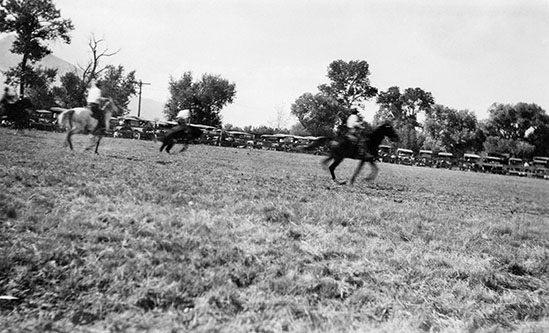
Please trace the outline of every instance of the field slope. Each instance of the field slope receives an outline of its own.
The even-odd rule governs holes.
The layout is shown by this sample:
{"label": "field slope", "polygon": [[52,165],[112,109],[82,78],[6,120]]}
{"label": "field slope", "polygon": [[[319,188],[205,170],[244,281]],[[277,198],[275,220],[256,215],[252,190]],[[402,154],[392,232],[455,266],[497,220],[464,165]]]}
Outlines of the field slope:
{"label": "field slope", "polygon": [[[19,135],[0,127],[0,324],[0,332],[48,331],[69,332],[283,332],[413,332],[432,331],[455,332],[497,332],[504,331],[545,332],[549,330],[549,181],[535,179],[383,164],[375,183],[364,182],[364,173],[354,186],[338,186],[329,181],[329,174],[319,166],[320,156],[195,145],[179,155],[160,154],[155,142],[105,138],[98,156],[83,150],[89,137],[75,137],[75,152],[62,147],[63,134],[34,131]],[[347,160],[336,170],[341,178],[349,177],[356,163]]]}

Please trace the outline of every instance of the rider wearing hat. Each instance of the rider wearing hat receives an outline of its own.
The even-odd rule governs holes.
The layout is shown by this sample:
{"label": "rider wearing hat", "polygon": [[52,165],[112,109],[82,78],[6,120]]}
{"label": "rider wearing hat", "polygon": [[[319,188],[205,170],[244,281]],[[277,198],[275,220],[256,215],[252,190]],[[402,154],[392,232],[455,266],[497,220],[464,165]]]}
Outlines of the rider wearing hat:
{"label": "rider wearing hat", "polygon": [[179,111],[175,118],[175,119],[178,124],[179,125],[172,130],[177,132],[182,131],[185,133],[189,133],[190,114],[190,110],[186,109]]}
{"label": "rider wearing hat", "polygon": [[90,87],[88,91],[87,98],[87,103],[92,113],[92,117],[98,120],[98,124],[94,130],[94,133],[102,131],[105,127],[104,110],[100,108],[102,104],[105,99],[102,95],[102,92],[97,81],[93,78],[90,83]]}
{"label": "rider wearing hat", "polygon": [[354,108],[351,112],[350,116],[348,117],[346,121],[347,133],[347,137],[353,142],[357,142],[360,131],[363,129],[362,121],[361,121],[359,116],[358,115],[358,110]]}
{"label": "rider wearing hat", "polygon": [[176,117],[176,119],[179,125],[181,125],[188,126],[190,119],[190,110],[186,109],[179,111]]}
{"label": "rider wearing hat", "polygon": [[359,155],[364,155],[364,146],[365,142],[361,135],[361,132],[364,128],[363,123],[360,117],[357,109],[353,109],[350,114],[346,121],[347,132],[346,135],[347,139],[353,144],[358,144]]}

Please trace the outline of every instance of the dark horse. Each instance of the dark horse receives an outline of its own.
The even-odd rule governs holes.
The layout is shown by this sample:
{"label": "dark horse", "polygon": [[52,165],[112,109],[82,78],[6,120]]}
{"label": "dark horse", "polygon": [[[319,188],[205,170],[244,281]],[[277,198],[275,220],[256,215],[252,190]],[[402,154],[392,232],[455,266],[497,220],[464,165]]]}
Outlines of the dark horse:
{"label": "dark horse", "polygon": [[5,117],[9,121],[13,122],[13,127],[17,129],[23,129],[29,127],[30,117],[31,112],[33,111],[34,107],[29,98],[24,97],[24,98],[19,99],[13,103],[9,103],[7,99],[3,99],[0,103],[0,118]]}
{"label": "dark horse", "polygon": [[164,149],[168,154],[178,140],[183,142],[183,146],[180,152],[182,152],[188,148],[188,144],[194,140],[201,138],[203,135],[203,131],[199,128],[191,125],[189,126],[178,126],[168,131],[162,139],[162,144],[160,148],[161,153]]}
{"label": "dark horse", "polygon": [[[329,161],[334,160],[328,168],[333,180],[336,182],[335,169],[345,158],[358,159],[359,163],[350,181],[350,185],[354,183],[365,162],[369,162],[371,167],[371,173],[367,176],[366,180],[374,180],[377,175],[378,169],[375,162],[378,157],[378,152],[379,146],[384,138],[387,137],[393,141],[397,141],[400,139],[391,124],[387,123],[381,125],[368,134],[364,134],[356,143],[345,136],[336,138],[326,137],[318,138],[306,148],[313,148],[324,144],[328,144],[329,150],[329,156],[322,161],[323,165],[328,166]],[[345,184],[344,181],[339,184]]]}

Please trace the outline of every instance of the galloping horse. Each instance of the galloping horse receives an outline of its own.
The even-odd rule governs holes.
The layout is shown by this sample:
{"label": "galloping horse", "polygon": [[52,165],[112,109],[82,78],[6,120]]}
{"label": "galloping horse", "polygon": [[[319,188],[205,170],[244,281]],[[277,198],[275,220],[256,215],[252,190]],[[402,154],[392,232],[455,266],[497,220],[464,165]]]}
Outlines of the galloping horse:
{"label": "galloping horse", "polygon": [[[71,138],[75,133],[87,134],[91,133],[93,136],[90,144],[85,150],[91,150],[95,144],[95,153],[98,154],[98,150],[99,144],[103,135],[102,131],[93,132],[98,124],[98,120],[92,116],[92,111],[86,107],[76,107],[78,108],[66,109],[58,116],[58,122],[60,126],[67,129],[68,131],[65,142],[65,146],[69,146],[72,151],[73,147]],[[109,122],[113,114],[118,114],[118,107],[116,106],[111,98],[106,98],[102,109],[104,110],[105,114],[104,118],[105,122],[105,128],[109,130]]]}
{"label": "galloping horse", "polygon": [[29,98],[24,97],[24,98],[19,99],[13,103],[9,103],[6,99],[3,99],[0,104],[0,118],[6,117],[6,120],[13,122],[14,128],[18,129],[29,128],[30,114],[34,108],[32,103]]}
{"label": "galloping horse", "polygon": [[188,126],[178,126],[170,130],[166,134],[162,139],[162,144],[160,148],[161,153],[164,149],[169,154],[171,149],[175,144],[177,139],[183,141],[183,146],[180,152],[182,152],[188,148],[188,143],[199,138],[203,135],[203,131],[199,128],[190,125]]}
{"label": "galloping horse", "polygon": [[[318,138],[304,149],[308,149],[329,143],[329,156],[321,162],[326,166],[333,159],[333,163],[328,167],[333,181],[336,181],[335,169],[345,158],[358,159],[359,163],[350,181],[350,185],[354,183],[365,162],[369,162],[371,167],[371,173],[367,176],[366,180],[374,180],[378,172],[378,168],[375,163],[378,156],[378,152],[379,146],[384,138],[387,137],[393,141],[397,141],[400,139],[391,124],[385,123],[378,127],[370,133],[362,136],[357,142],[353,142],[344,136],[338,138],[324,137]],[[345,184],[344,181],[339,184]]]}

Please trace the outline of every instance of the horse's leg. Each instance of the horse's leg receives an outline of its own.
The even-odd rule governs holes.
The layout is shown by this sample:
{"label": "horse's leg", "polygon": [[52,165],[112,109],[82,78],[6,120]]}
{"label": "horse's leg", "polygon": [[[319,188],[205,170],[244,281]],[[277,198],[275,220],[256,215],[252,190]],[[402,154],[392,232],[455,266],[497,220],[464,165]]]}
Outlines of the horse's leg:
{"label": "horse's leg", "polygon": [[328,157],[324,159],[323,159],[321,163],[322,163],[323,167],[327,169],[328,167],[328,165],[329,161],[333,159],[333,158],[334,157],[330,156]]}
{"label": "horse's leg", "polygon": [[170,153],[171,150],[175,144],[175,141],[172,139],[171,141],[170,139],[165,149],[167,153]]}
{"label": "horse's leg", "polygon": [[71,138],[74,133],[74,130],[69,130],[67,133],[66,137],[65,146],[67,145],[69,146],[71,150],[73,150],[73,146],[72,143]]}
{"label": "horse's leg", "polygon": [[97,138],[97,136],[96,135],[92,135],[92,137],[90,139],[90,144],[84,149],[87,150],[91,150],[94,146],[98,145]]}
{"label": "horse's leg", "polygon": [[[337,182],[335,174],[335,170],[338,165],[342,162],[343,158],[341,158],[337,157],[339,158],[334,158],[334,162],[330,165],[328,169],[329,169],[333,181]],[[340,184],[344,184],[344,181],[343,183]]]}
{"label": "horse's leg", "polygon": [[378,168],[375,162],[372,160],[373,161],[369,161],[371,167],[371,171],[369,175],[366,178],[367,181],[371,181],[375,180],[376,177],[378,172]]}
{"label": "horse's leg", "polygon": [[183,146],[179,152],[180,153],[186,150],[188,147],[189,146],[188,143],[185,142],[183,145]]}
{"label": "horse's leg", "polygon": [[365,162],[365,161],[361,159],[358,164],[350,181],[351,186],[352,185],[356,179],[356,178],[360,172]]}
{"label": "horse's leg", "polygon": [[95,154],[99,154],[98,152],[98,148],[101,140],[102,138],[102,136],[97,136],[96,144],[95,149]]}

